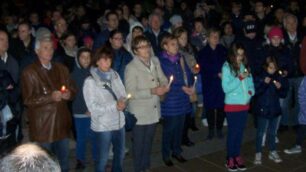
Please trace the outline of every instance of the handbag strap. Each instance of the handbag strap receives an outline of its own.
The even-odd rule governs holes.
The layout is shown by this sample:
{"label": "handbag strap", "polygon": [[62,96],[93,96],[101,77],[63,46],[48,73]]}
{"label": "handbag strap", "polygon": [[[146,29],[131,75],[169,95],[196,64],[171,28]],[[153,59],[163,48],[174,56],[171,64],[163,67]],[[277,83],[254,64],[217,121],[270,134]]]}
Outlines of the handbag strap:
{"label": "handbag strap", "polygon": [[185,84],[186,85],[188,86],[188,81],[186,72],[185,67],[184,59],[183,58],[185,57],[181,56],[180,59],[180,64],[183,72],[183,76]]}
{"label": "handbag strap", "polygon": [[106,90],[108,90],[116,101],[118,101],[118,98],[117,97],[111,88],[106,84],[102,85],[104,86]]}

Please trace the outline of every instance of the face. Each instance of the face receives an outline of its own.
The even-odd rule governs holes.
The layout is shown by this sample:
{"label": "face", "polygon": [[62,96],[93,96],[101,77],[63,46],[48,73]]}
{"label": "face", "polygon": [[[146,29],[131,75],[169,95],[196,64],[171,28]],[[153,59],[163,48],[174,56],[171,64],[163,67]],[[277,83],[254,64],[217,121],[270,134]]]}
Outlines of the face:
{"label": "face", "polygon": [[255,5],[255,12],[258,13],[264,12],[265,9],[263,3],[261,2],[257,2]]}
{"label": "face", "polygon": [[37,13],[32,13],[30,16],[29,21],[30,19],[30,22],[34,24],[39,22],[39,18]]}
{"label": "face", "polygon": [[111,44],[111,45],[114,49],[118,49],[122,47],[123,45],[123,37],[121,33],[118,33],[116,34],[111,38],[109,40]]}
{"label": "face", "polygon": [[151,45],[147,42],[140,42],[135,51],[134,50],[135,55],[136,55],[144,59],[148,60],[151,56]]}
{"label": "face", "polygon": [[132,36],[133,39],[138,36],[143,35],[143,31],[140,29],[133,29]]}
{"label": "face", "polygon": [[240,48],[237,50],[237,53],[236,58],[238,63],[241,63],[243,61],[244,57],[244,50]]}
{"label": "face", "polygon": [[112,14],[111,16],[110,14],[107,22],[108,27],[112,30],[112,29],[116,29],[117,28],[119,24],[119,20],[117,16],[118,15]]}
{"label": "face", "polygon": [[56,32],[61,33],[63,33],[67,31],[67,24],[65,20],[63,19],[59,19],[56,23],[55,28]]}
{"label": "face", "polygon": [[100,70],[106,72],[110,70],[112,61],[110,58],[102,58],[98,60],[96,64]]}
{"label": "face", "polygon": [[18,35],[19,39],[23,41],[30,38],[31,32],[30,28],[26,25],[20,25],[18,28]]}
{"label": "face", "polygon": [[8,37],[8,35],[4,32],[0,31],[0,52],[1,54],[7,51],[9,46]]}
{"label": "face", "polygon": [[287,17],[286,24],[286,30],[290,32],[296,32],[297,28],[297,21],[294,19],[296,18],[290,17],[288,19]]}
{"label": "face", "polygon": [[45,42],[40,42],[40,46],[39,49],[36,50],[36,52],[38,56],[38,57],[41,61],[45,61],[50,62],[52,58],[54,51],[53,42],[49,41],[43,41]]}
{"label": "face", "polygon": [[232,35],[233,33],[233,29],[231,25],[229,24],[227,24],[224,29],[225,36],[226,35]]}
{"label": "face", "polygon": [[202,32],[204,28],[202,24],[203,23],[197,22],[196,21],[194,28],[195,26],[195,30],[197,33],[201,33]]}
{"label": "face", "polygon": [[285,14],[283,9],[277,9],[275,12],[275,16],[280,23],[282,21]]}
{"label": "face", "polygon": [[267,68],[267,73],[268,73],[272,75],[276,72],[276,67],[274,63],[269,63],[268,67]]}
{"label": "face", "polygon": [[88,52],[84,52],[82,53],[81,53],[79,58],[79,62],[82,68],[88,68],[91,62],[91,54]]}
{"label": "face", "polygon": [[271,38],[271,42],[272,46],[277,47],[281,44],[281,40],[282,38],[278,36],[274,36]]}
{"label": "face", "polygon": [[164,45],[164,49],[168,52],[167,53],[171,55],[176,55],[178,52],[178,41],[175,39],[171,40],[170,40]]}
{"label": "face", "polygon": [[208,38],[208,43],[212,46],[214,47],[218,45],[219,43],[219,36],[220,38],[219,33],[215,32],[212,33],[211,32]]}
{"label": "face", "polygon": [[141,14],[142,12],[142,6],[139,4],[135,4],[134,9],[133,9],[135,14]]}
{"label": "face", "polygon": [[186,47],[188,41],[188,37],[186,32],[183,32],[179,38],[178,36],[178,43],[180,47]]}
{"label": "face", "polygon": [[150,25],[153,30],[159,30],[161,25],[161,23],[159,19],[159,17],[154,15],[155,16],[152,16]]}
{"label": "face", "polygon": [[62,17],[60,12],[58,11],[54,11],[52,15],[52,19],[53,21],[57,21],[58,20]]}
{"label": "face", "polygon": [[76,45],[76,39],[74,35],[71,35],[64,40],[64,45],[69,48],[74,48]]}

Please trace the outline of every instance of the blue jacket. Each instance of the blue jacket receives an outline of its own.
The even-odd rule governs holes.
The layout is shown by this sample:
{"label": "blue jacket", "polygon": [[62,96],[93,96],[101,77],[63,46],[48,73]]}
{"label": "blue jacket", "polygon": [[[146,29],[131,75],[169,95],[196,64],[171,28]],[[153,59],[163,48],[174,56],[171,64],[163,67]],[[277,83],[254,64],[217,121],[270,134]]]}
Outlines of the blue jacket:
{"label": "blue jacket", "polygon": [[131,54],[126,50],[123,48],[121,48],[117,50],[113,50],[114,56],[114,58],[112,62],[112,69],[114,69],[119,75],[122,81],[124,81],[124,75],[125,69],[127,65],[133,58]]}
{"label": "blue jacket", "polygon": [[[85,79],[90,75],[89,68],[87,69],[82,68],[79,64],[77,60],[76,63],[76,64],[72,73],[71,72],[71,77],[73,81],[74,81],[76,85],[77,91],[76,95],[72,103],[72,110],[73,114],[84,114],[88,111],[88,109],[85,102],[83,94],[83,87]],[[87,115],[83,115],[85,116]]]}
{"label": "blue jacket", "polygon": [[[185,83],[183,75],[183,71],[179,60],[173,63],[166,57],[165,57],[161,54],[159,57],[162,69],[166,77],[169,79],[172,74],[174,77],[174,79],[171,85],[170,90],[165,96],[165,100],[161,102],[161,112],[162,116],[173,116],[184,115],[192,112],[192,108],[189,97],[182,89],[183,86],[186,86]],[[193,82],[192,74],[185,61],[185,69],[188,80],[188,86],[192,86]]]}
{"label": "blue jacket", "polygon": [[150,28],[149,30],[144,33],[145,35],[149,40],[154,51],[154,54],[157,55],[162,51],[160,44],[162,40],[162,39],[165,35],[169,34],[168,32],[161,30],[160,31],[158,35],[156,37],[154,33]]}
{"label": "blue jacket", "polygon": [[300,107],[300,111],[298,119],[299,123],[299,124],[306,125],[306,77],[304,77],[299,88],[298,95],[298,99]]}
{"label": "blue jacket", "polygon": [[100,47],[102,46],[108,41],[109,37],[111,31],[110,31],[107,29],[106,29],[102,31],[96,36],[95,40],[94,38],[93,50],[95,50]]}
{"label": "blue jacket", "polygon": [[227,50],[220,44],[217,46],[215,50],[212,49],[208,43],[198,54],[198,59],[200,67],[200,71],[202,78],[202,85],[203,101],[205,108],[212,109],[219,108],[223,108],[224,106],[224,93],[222,89],[221,80],[221,78],[217,75],[222,72],[221,71],[222,67],[226,59],[227,54]]}
{"label": "blue jacket", "polygon": [[[223,90],[225,93],[225,104],[232,105],[245,105],[249,104],[251,98],[255,93],[255,92],[252,75],[242,80],[240,80],[238,76],[231,71],[230,66],[228,62],[225,62],[222,68],[222,86]],[[245,69],[245,65],[241,64],[240,69],[240,73],[243,73]]]}
{"label": "blue jacket", "polygon": [[[257,100],[254,107],[255,113],[257,115],[266,118],[273,118],[277,116],[281,115],[281,109],[280,105],[279,98],[285,98],[288,91],[288,85],[289,87],[288,81],[286,78],[279,76],[277,72],[273,75],[268,74],[267,72],[263,72],[260,76],[256,77],[254,81],[255,83],[256,96]],[[281,86],[282,87],[278,90],[273,82],[276,81],[280,82]],[[272,81],[268,84],[264,82],[264,81],[266,77],[270,77]]]}

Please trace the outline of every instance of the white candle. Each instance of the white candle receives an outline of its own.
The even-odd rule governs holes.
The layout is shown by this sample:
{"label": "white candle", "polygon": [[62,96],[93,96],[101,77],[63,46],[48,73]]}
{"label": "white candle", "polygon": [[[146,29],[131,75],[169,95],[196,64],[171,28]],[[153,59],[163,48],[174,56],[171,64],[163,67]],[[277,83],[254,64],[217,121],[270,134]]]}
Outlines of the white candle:
{"label": "white candle", "polygon": [[278,73],[280,74],[278,75],[283,75],[283,73],[280,69]]}
{"label": "white candle", "polygon": [[169,80],[168,87],[170,87],[172,82],[173,82],[173,78],[174,79],[173,75],[171,75]]}
{"label": "white candle", "polygon": [[133,97],[132,96],[131,94],[127,94],[126,98],[124,100],[125,102],[130,101],[128,100]]}
{"label": "white candle", "polygon": [[248,69],[246,67],[244,71],[246,74],[248,71]]}
{"label": "white candle", "polygon": [[273,80],[273,82],[275,85],[277,81],[275,80]]}
{"label": "white candle", "polygon": [[195,89],[195,87],[197,80],[197,76],[194,76],[194,78],[193,89]]}

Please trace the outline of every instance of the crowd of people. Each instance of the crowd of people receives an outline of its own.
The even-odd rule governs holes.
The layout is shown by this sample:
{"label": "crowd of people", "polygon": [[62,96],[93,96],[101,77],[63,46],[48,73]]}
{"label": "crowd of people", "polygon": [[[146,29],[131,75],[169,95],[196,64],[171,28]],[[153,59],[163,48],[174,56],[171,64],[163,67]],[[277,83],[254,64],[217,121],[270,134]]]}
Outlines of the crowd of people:
{"label": "crowd of people", "polygon": [[[187,161],[182,154],[182,145],[191,148],[195,143],[189,138],[189,130],[197,131],[195,112],[201,112],[201,123],[208,128],[208,135],[202,138],[208,140],[224,138],[223,128],[227,125],[226,144],[227,155],[225,161],[228,171],[247,170],[240,151],[248,116],[252,116],[256,130],[254,165],[262,164],[262,150],[267,140],[269,151],[268,158],[278,164],[283,161],[277,152],[278,134],[293,128],[296,132],[296,145],[283,151],[288,154],[301,153],[303,140],[306,136],[306,50],[306,4],[298,0],[282,1],[264,0],[242,1],[194,0],[190,3],[184,0],[116,1],[70,1],[41,1],[18,2],[1,1],[0,39],[0,153],[4,155],[23,141],[22,129],[26,127],[29,131],[30,141],[38,143],[32,147],[42,158],[48,155],[41,148],[51,151],[57,158],[61,171],[69,171],[69,143],[73,137],[76,142],[76,169],[84,169],[89,160],[86,156],[87,142],[91,143],[92,160],[95,164],[95,171],[100,172],[105,171],[110,153],[113,154],[112,171],[119,172],[124,170],[123,162],[126,150],[126,113],[134,114],[137,121],[131,132],[132,144],[131,149],[135,172],[145,172],[150,170],[150,156],[157,126],[162,124],[162,158],[166,166],[173,166],[173,160],[183,163]],[[8,159],[19,152],[17,148],[0,161],[4,165],[0,168],[11,168]]]}

